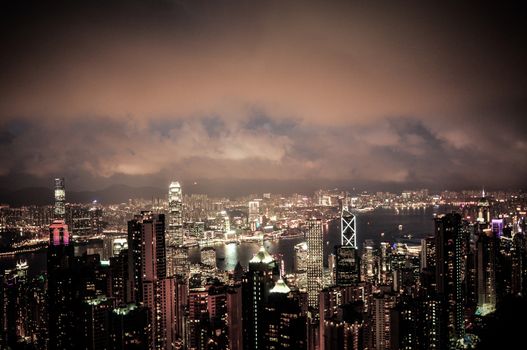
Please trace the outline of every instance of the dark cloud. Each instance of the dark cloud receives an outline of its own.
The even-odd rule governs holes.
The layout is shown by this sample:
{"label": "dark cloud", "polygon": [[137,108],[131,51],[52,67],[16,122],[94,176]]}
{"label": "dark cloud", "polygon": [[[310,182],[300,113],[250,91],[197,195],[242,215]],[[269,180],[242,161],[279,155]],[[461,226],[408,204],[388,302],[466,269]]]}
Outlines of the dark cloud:
{"label": "dark cloud", "polygon": [[524,43],[527,11],[522,3],[493,4],[469,3],[428,4],[407,2],[383,4],[353,4],[348,2],[126,1],[35,2],[6,1],[0,11],[2,55],[0,69],[0,171],[5,186],[26,185],[63,173],[78,187],[97,186],[117,182],[145,185],[167,182],[170,178],[296,181],[395,184],[403,186],[426,185],[434,187],[524,187],[527,173],[525,114],[527,110],[527,55]]}

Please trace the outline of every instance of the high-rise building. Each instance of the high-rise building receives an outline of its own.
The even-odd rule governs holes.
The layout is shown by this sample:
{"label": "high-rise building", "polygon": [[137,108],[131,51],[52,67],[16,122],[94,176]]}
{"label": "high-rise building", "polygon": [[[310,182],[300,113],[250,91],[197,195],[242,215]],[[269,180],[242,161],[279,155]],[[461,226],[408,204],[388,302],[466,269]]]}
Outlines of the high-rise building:
{"label": "high-rise building", "polygon": [[68,225],[71,234],[77,236],[85,236],[97,233],[96,228],[92,228],[92,213],[90,212],[90,208],[83,205],[77,204],[67,204],[65,212],[65,220]]}
{"label": "high-rise building", "polygon": [[154,214],[150,212],[143,212],[139,215],[136,215],[133,220],[128,222],[128,256],[129,280],[131,284],[130,300],[136,303],[144,305],[149,309],[149,320],[151,327],[151,332],[149,336],[149,348],[163,349],[170,345],[174,339],[174,332],[172,320],[176,312],[174,303],[175,291],[174,280],[170,278],[167,279],[166,266],[165,235],[165,218],[163,214]]}
{"label": "high-rise building", "polygon": [[119,350],[136,349],[149,349],[149,337],[151,325],[148,316],[149,310],[143,306],[139,306],[134,303],[117,307],[110,312],[109,327],[111,349]]}
{"label": "high-rise building", "polygon": [[199,287],[197,288],[193,288],[189,290],[188,303],[188,307],[187,334],[186,345],[188,349],[193,350],[204,349],[207,343],[209,331],[208,326],[208,318],[207,301],[208,293],[205,287]]}
{"label": "high-rise building", "polygon": [[[145,286],[144,281],[153,282],[158,279],[165,277],[164,265],[166,260],[165,253],[164,228],[164,215],[155,215],[150,212],[143,212],[139,215],[136,215],[133,220],[128,222],[128,236],[129,280],[132,284],[132,301],[139,303],[146,303]],[[151,291],[149,295],[154,296]],[[159,262],[161,266],[157,266]]]}
{"label": "high-rise building", "polygon": [[514,249],[512,253],[512,293],[515,295],[527,295],[527,241],[523,232],[515,233],[513,240],[514,244]]}
{"label": "high-rise building", "polygon": [[384,284],[388,284],[392,282],[392,255],[393,257],[392,246],[387,242],[380,242],[379,260],[379,264],[378,271],[379,279],[380,283]]}
{"label": "high-rise building", "polygon": [[357,249],[357,239],[356,216],[349,211],[347,207],[343,207],[341,213],[341,245],[346,246],[350,246]]}
{"label": "high-rise building", "polygon": [[490,202],[488,198],[486,197],[484,189],[482,192],[482,196],[478,202],[478,213],[477,222],[481,224],[490,224],[491,220],[490,206]]}
{"label": "high-rise building", "polygon": [[55,219],[60,220],[65,220],[65,183],[64,178],[55,178],[55,185],[54,196],[55,200],[54,209],[54,213]]}
{"label": "high-rise building", "polygon": [[307,349],[306,318],[302,312],[297,300],[293,296],[290,289],[281,278],[269,292],[269,298],[265,308],[265,313],[264,317],[266,349]]}
{"label": "high-rise building", "polygon": [[364,244],[361,260],[361,280],[365,281],[374,282],[376,275],[376,257],[375,253],[374,244],[372,240],[369,239],[364,241],[363,246]]}
{"label": "high-rise building", "polygon": [[307,265],[308,253],[307,244],[306,242],[302,242],[297,244],[294,246],[294,269],[295,273],[305,273],[307,270]]}
{"label": "high-rise building", "polygon": [[249,262],[249,270],[245,275],[242,282],[242,299],[243,321],[243,348],[247,350],[259,350],[265,348],[265,324],[264,319],[265,305],[267,304],[269,293],[274,284],[273,275],[278,275],[278,267],[276,262],[263,246]]}
{"label": "high-rise building", "polygon": [[476,245],[477,249],[477,275],[478,313],[483,315],[495,311],[497,297],[496,288],[496,276],[497,260],[499,252],[499,238],[495,236],[490,228],[484,228],[479,231]]}
{"label": "high-rise building", "polygon": [[11,348],[16,349],[20,347],[22,342],[30,343],[37,349],[45,349],[46,341],[47,318],[46,316],[46,293],[45,286],[46,282],[42,275],[34,277],[28,276],[29,265],[26,260],[21,260],[16,263],[15,267],[0,274],[0,348]]}
{"label": "high-rise building", "polygon": [[174,277],[168,277],[161,279],[157,282],[156,309],[156,349],[170,349],[176,339],[176,335],[174,321],[176,318],[176,305],[175,301],[176,291],[176,281]]}
{"label": "high-rise building", "polygon": [[492,231],[495,237],[499,238],[503,236],[504,228],[504,220],[502,219],[492,219],[491,221],[491,225]]}
{"label": "high-rise building", "polygon": [[110,341],[109,336],[109,321],[111,309],[113,305],[113,300],[108,299],[105,295],[102,295],[85,300],[81,305],[80,312],[79,314],[80,318],[79,326],[82,333],[82,342],[83,348],[91,350],[104,349],[109,348]]}
{"label": "high-rise building", "polygon": [[110,270],[111,286],[112,296],[115,300],[117,305],[121,305],[127,303],[127,298],[128,292],[130,285],[126,282],[128,282],[128,250],[121,250],[118,255],[110,258]]}
{"label": "high-rise building", "polygon": [[436,287],[437,293],[445,299],[447,307],[446,308],[447,318],[445,321],[449,326],[449,338],[451,342],[464,337],[465,333],[464,316],[464,275],[465,277],[464,244],[465,238],[468,233],[465,225],[462,220],[461,215],[457,213],[449,213],[449,214],[438,216],[435,220],[435,232],[436,242],[435,246],[436,258]]}
{"label": "high-rise building", "polygon": [[418,301],[407,296],[408,295],[403,295],[397,304],[392,310],[390,315],[391,319],[391,349],[403,349],[408,350],[421,349],[420,345],[419,328],[419,322],[420,310]]}
{"label": "high-rise building", "polygon": [[172,181],[169,187],[168,196],[168,214],[167,237],[168,241],[172,244],[179,246],[183,244],[184,237],[183,232],[182,202],[182,190],[180,185],[178,181]]}
{"label": "high-rise building", "polygon": [[360,266],[359,257],[355,248],[351,246],[344,246],[340,245],[335,247],[336,266],[335,273],[336,276],[335,281],[337,286],[350,286],[360,282]]}
{"label": "high-rise building", "polygon": [[207,266],[212,268],[216,268],[216,250],[212,247],[206,247],[201,249],[200,254],[201,252],[201,263]]}
{"label": "high-rise building", "polygon": [[448,348],[448,337],[446,324],[443,320],[443,316],[444,304],[443,299],[438,296],[434,291],[429,291],[419,299],[420,312],[419,323],[420,332],[419,337],[419,343],[422,349],[432,349],[439,350]]}
{"label": "high-rise building", "polygon": [[242,304],[242,289],[240,284],[236,284],[236,285],[228,289],[227,294],[227,323],[229,344],[229,348],[233,350],[243,350],[243,334],[242,336],[243,324],[242,319],[243,315]]}
{"label": "high-rise building", "polygon": [[208,293],[207,300],[208,326],[209,330],[210,330],[208,338],[208,346],[211,348],[220,349],[224,349],[228,348],[229,342],[228,338],[227,325],[228,321],[227,320],[228,315],[227,306],[227,286],[219,281],[213,281],[212,283],[205,285]]}
{"label": "high-rise building", "polygon": [[391,349],[391,321],[392,309],[395,305],[395,296],[389,293],[383,292],[373,297],[372,320],[373,341],[372,348],[377,350],[386,349]]}
{"label": "high-rise building", "polygon": [[181,276],[176,276],[175,287],[176,285],[175,292],[176,305],[175,314],[175,337],[177,342],[183,342],[187,337],[187,309],[189,298],[189,289],[188,280]]}
{"label": "high-rise building", "polygon": [[71,266],[73,264],[74,256],[73,245],[70,245],[68,227],[63,220],[55,220],[50,226],[50,242],[47,253],[48,295],[48,349],[72,349],[76,346],[75,339],[76,330],[75,307],[75,288],[73,284],[73,278]]}
{"label": "high-rise building", "polygon": [[16,268],[12,270],[6,270],[4,275],[0,275],[0,312],[0,329],[1,333],[0,338],[0,347],[11,348],[16,348],[18,340],[26,336],[26,326],[24,318],[26,317],[24,294],[27,284],[27,271],[28,267],[27,263],[17,263]]}
{"label": "high-rise building", "polygon": [[344,349],[357,350],[365,348],[363,341],[363,319],[364,307],[363,302],[359,301],[336,306],[332,315],[327,315],[321,317],[320,328],[320,343],[319,350]]}
{"label": "high-rise building", "polygon": [[258,200],[252,200],[254,201],[249,201],[248,206],[248,218],[249,224],[251,228],[253,231],[260,227],[260,201]]}
{"label": "high-rise building", "polygon": [[309,307],[318,308],[318,294],[323,288],[323,234],[322,219],[312,218],[307,221],[307,242],[308,250],[307,273],[307,281],[308,301]]}

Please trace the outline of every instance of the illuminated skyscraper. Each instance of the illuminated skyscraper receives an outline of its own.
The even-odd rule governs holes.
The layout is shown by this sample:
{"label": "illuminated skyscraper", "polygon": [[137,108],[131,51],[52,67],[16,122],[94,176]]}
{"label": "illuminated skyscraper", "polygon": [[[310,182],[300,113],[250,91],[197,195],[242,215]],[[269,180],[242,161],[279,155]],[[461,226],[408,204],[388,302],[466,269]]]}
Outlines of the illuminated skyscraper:
{"label": "illuminated skyscraper", "polygon": [[341,245],[335,247],[336,266],[335,270],[335,282],[337,286],[350,286],[356,283],[360,283],[360,266],[359,257],[356,249],[350,246],[339,246]]}
{"label": "illuminated skyscraper", "polygon": [[387,293],[381,293],[374,296],[373,300],[372,319],[373,343],[372,349],[391,349],[391,312],[395,304],[396,299],[394,295]]}
{"label": "illuminated skyscraper", "polygon": [[60,220],[65,220],[65,183],[64,178],[55,178],[55,185],[54,196],[55,200],[54,209],[54,213],[55,219]]}
{"label": "illuminated skyscraper", "polygon": [[289,288],[282,279],[279,279],[269,293],[269,298],[265,308],[265,331],[266,349],[296,349],[300,350],[307,349],[306,318],[301,309],[297,301],[293,296]]}
{"label": "illuminated skyscraper", "polygon": [[322,219],[312,218],[307,221],[308,228],[307,233],[308,259],[307,262],[307,281],[308,301],[309,307],[318,308],[318,294],[323,288],[323,238]]}
{"label": "illuminated skyscraper", "polygon": [[47,253],[48,295],[48,327],[49,349],[69,349],[75,347],[75,322],[74,305],[76,297],[71,267],[74,257],[73,245],[70,245],[68,227],[62,220],[55,220],[50,226],[50,242]]}
{"label": "illuminated skyscraper", "polygon": [[527,295],[527,247],[525,235],[521,232],[515,234],[513,239],[514,245],[514,249],[512,253],[512,293],[516,295]]}
{"label": "illuminated skyscraper", "polygon": [[436,249],[436,284],[437,292],[445,299],[447,307],[447,319],[445,320],[449,326],[449,340],[459,339],[463,337],[465,333],[464,320],[464,299],[465,297],[463,292],[464,264],[463,244],[466,233],[461,217],[457,212],[439,216],[435,219]]}
{"label": "illuminated skyscraper", "polygon": [[499,252],[499,238],[495,236],[491,229],[484,229],[479,232],[476,245],[477,247],[477,278],[478,308],[478,312],[484,315],[495,310],[497,297],[496,292],[496,276],[497,260]]}
{"label": "illuminated skyscraper", "polygon": [[259,207],[260,203],[258,200],[253,200],[248,203],[248,216],[249,224],[251,228],[251,230],[256,230],[260,225],[260,211]]}
{"label": "illuminated skyscraper", "polygon": [[242,297],[242,289],[240,284],[237,284],[228,288],[226,304],[227,302],[227,325],[228,331],[229,345],[230,349],[243,349],[243,337],[242,333],[243,327],[243,320]]}
{"label": "illuminated skyscraper", "polygon": [[176,181],[172,181],[169,187],[168,196],[168,222],[167,237],[169,242],[174,245],[179,246],[183,244],[183,232],[182,228],[183,224],[182,213],[182,190],[180,184]]}
{"label": "illuminated skyscraper", "polygon": [[296,273],[305,273],[307,269],[307,263],[308,253],[307,244],[306,242],[302,242],[297,244],[294,246],[294,269]]}
{"label": "illuminated skyscraper", "polygon": [[169,347],[174,339],[174,322],[172,321],[175,317],[175,291],[174,278],[166,278],[165,227],[165,218],[163,214],[153,214],[149,212],[142,212],[141,215],[136,215],[134,219],[128,222],[128,233],[129,279],[132,283],[132,301],[146,306],[149,310],[149,321],[151,325],[151,332],[149,338],[150,348],[164,349]]}
{"label": "illuminated skyscraper", "polygon": [[357,250],[357,239],[356,232],[357,234],[356,225],[356,219],[355,215],[350,212],[347,207],[343,207],[341,214],[341,245],[346,246],[351,246]]}
{"label": "illuminated skyscraper", "polygon": [[209,267],[216,268],[216,250],[212,247],[206,247],[201,249],[201,263]]}
{"label": "illuminated skyscraper", "polygon": [[274,284],[273,279],[273,275],[278,273],[278,267],[276,262],[270,254],[262,246],[249,263],[249,270],[243,278],[242,287],[243,333],[243,347],[247,350],[257,350],[265,348],[265,324],[264,319],[265,305],[267,304],[269,293]]}
{"label": "illuminated skyscraper", "polygon": [[482,224],[490,224],[490,216],[491,218],[490,209],[490,203],[488,199],[485,194],[485,192],[483,189],[482,193],[482,197],[479,201],[477,207],[478,205],[478,216],[477,221]]}

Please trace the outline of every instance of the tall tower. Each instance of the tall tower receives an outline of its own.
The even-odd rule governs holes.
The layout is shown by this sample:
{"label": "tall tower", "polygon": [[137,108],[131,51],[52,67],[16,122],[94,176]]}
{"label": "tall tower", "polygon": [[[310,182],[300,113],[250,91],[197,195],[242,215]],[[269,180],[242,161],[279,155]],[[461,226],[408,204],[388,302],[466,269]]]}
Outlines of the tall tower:
{"label": "tall tower", "polygon": [[461,338],[465,335],[464,318],[464,296],[463,289],[464,263],[463,244],[465,232],[462,220],[461,215],[457,213],[449,213],[451,214],[441,215],[435,219],[436,254],[436,285],[437,291],[445,300],[447,316],[446,322],[449,326],[449,341]]}
{"label": "tall tower", "polygon": [[486,228],[479,231],[476,244],[477,250],[477,280],[478,306],[480,314],[486,314],[495,310],[497,297],[496,284],[496,276],[499,252],[499,246],[500,242],[498,237],[494,234],[490,228]]}
{"label": "tall tower", "polygon": [[307,262],[307,281],[308,301],[308,305],[314,308],[318,308],[318,295],[323,287],[323,238],[322,219],[312,218],[307,221],[308,228],[307,233],[308,259]]}
{"label": "tall tower", "polygon": [[391,322],[392,310],[395,305],[396,300],[395,295],[380,292],[382,293],[373,296],[372,321],[373,321],[372,328],[373,343],[372,349],[391,349],[396,347],[391,347]]}
{"label": "tall tower", "polygon": [[350,246],[342,246],[338,245],[340,246],[335,246],[336,267],[335,270],[335,284],[342,287],[349,286],[353,285],[360,282],[360,260],[356,250]]}
{"label": "tall tower", "polygon": [[172,181],[169,187],[168,196],[168,230],[167,230],[169,242],[177,246],[183,245],[183,232],[182,228],[183,224],[182,213],[182,190],[180,185],[178,181]]}
{"label": "tall tower", "polygon": [[143,212],[139,215],[136,215],[133,220],[128,222],[128,253],[129,281],[131,281],[131,292],[130,301],[146,306],[149,310],[149,321],[151,329],[149,336],[149,349],[165,349],[173,340],[174,332],[172,320],[175,314],[174,285],[174,278],[167,278],[165,242],[165,218],[163,214],[153,214],[149,212]]}
{"label": "tall tower", "polygon": [[54,216],[56,220],[65,220],[65,183],[64,178],[55,178],[55,185],[54,196],[55,200],[54,209]]}
{"label": "tall tower", "polygon": [[48,305],[48,327],[49,349],[66,349],[75,347],[75,315],[74,308],[76,299],[71,266],[74,258],[74,251],[69,239],[68,227],[63,220],[56,220],[49,226],[50,236],[50,240],[47,252],[48,297],[47,301]]}
{"label": "tall tower", "polygon": [[341,214],[341,245],[346,246],[350,246],[357,249],[356,222],[356,216],[348,210],[347,206],[343,206]]}
{"label": "tall tower", "polygon": [[478,214],[477,221],[481,224],[486,224],[486,225],[490,224],[490,216],[491,218],[490,211],[490,202],[486,195],[484,189],[482,192],[482,196],[478,202],[477,206],[478,210]]}
{"label": "tall tower", "polygon": [[273,275],[276,274],[278,267],[276,262],[270,254],[265,249],[263,245],[260,249],[249,262],[249,271],[244,275],[242,283],[242,301],[243,323],[243,348],[247,350],[259,350],[265,348],[265,305],[267,304],[270,290],[273,286]]}
{"label": "tall tower", "polygon": [[268,302],[265,307],[265,331],[266,349],[294,349],[303,350],[307,349],[306,319],[297,300],[291,296],[290,289],[281,278],[276,283],[274,287],[270,290]]}

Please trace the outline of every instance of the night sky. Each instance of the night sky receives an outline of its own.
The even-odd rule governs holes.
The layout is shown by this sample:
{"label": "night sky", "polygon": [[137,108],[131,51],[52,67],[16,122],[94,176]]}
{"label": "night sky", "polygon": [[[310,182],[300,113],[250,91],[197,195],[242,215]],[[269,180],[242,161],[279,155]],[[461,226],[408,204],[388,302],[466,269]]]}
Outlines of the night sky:
{"label": "night sky", "polygon": [[98,189],[113,184],[166,187],[172,178],[188,183],[204,181],[290,184],[291,191],[302,184],[364,186],[383,188],[525,188],[527,183],[527,9],[514,3],[487,5],[476,2],[434,5],[429,2],[392,2],[388,5],[342,2],[248,1],[81,1],[58,2],[2,1],[0,13],[0,188],[52,186],[51,177],[66,176],[69,189]]}

